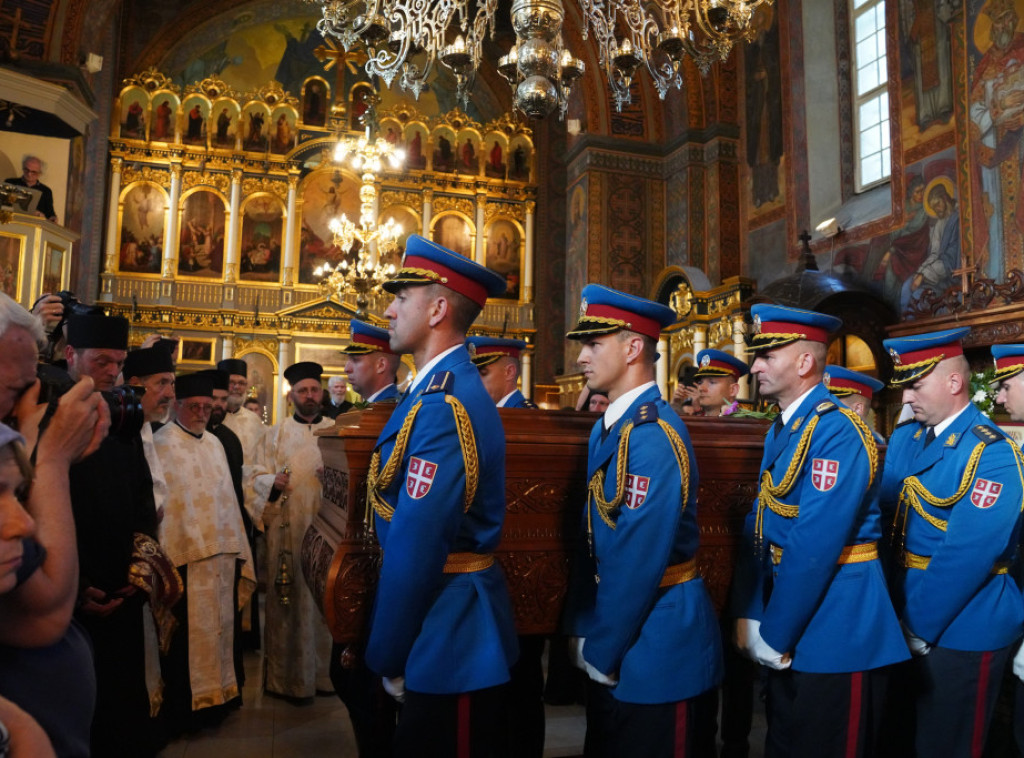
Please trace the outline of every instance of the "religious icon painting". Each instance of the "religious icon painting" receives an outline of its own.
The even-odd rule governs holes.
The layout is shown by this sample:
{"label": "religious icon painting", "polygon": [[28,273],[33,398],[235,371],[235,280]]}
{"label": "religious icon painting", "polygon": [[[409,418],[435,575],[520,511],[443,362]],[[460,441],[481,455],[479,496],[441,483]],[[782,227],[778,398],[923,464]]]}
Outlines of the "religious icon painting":
{"label": "religious icon painting", "polygon": [[157,92],[152,98],[150,140],[168,143],[174,142],[176,138],[176,116],[179,102],[177,96],[171,93],[163,92]]}
{"label": "religious icon painting", "polygon": [[458,136],[457,141],[456,172],[475,176],[479,174],[480,166],[480,142],[479,137],[474,131],[464,130]]}
{"label": "religious icon painting", "polygon": [[437,244],[468,257],[473,258],[473,235],[469,221],[459,214],[453,213],[445,213],[437,216],[432,223],[432,240]]}
{"label": "religious icon painting", "polygon": [[240,115],[239,106],[232,100],[225,97],[214,102],[211,109],[210,123],[208,128],[211,135],[211,144],[213,148],[231,149],[235,146]]}
{"label": "religious icon painting", "polygon": [[506,292],[500,297],[519,300],[520,286],[523,232],[513,220],[499,218],[492,221],[486,231],[486,252],[485,265],[503,276],[506,282]]}
{"label": "religious icon painting", "polygon": [[426,153],[428,142],[428,132],[422,124],[411,124],[406,127],[404,142],[407,146],[406,151],[406,167],[415,170],[425,170],[427,164]]}
{"label": "religious icon painting", "polygon": [[218,193],[205,189],[198,189],[183,197],[180,224],[178,258],[178,272],[183,275],[209,278],[220,277],[223,272],[225,237],[225,199]]}
{"label": "religious icon painting", "polygon": [[456,139],[454,131],[449,128],[443,127],[436,129],[433,133],[434,146],[432,160],[432,170],[439,172],[454,172],[456,163]]}
{"label": "religious icon painting", "polygon": [[15,300],[20,298],[20,291],[22,251],[25,241],[23,237],[0,233],[0,291]]}
{"label": "religious icon painting", "polygon": [[374,94],[373,90],[368,84],[360,83],[352,88],[349,103],[349,130],[363,132],[368,125],[364,118],[373,103]]}
{"label": "religious icon painting", "polygon": [[385,118],[380,120],[380,135],[391,145],[397,148],[405,146],[402,134],[402,125],[397,119],[391,118]]}
{"label": "religious icon painting", "polygon": [[532,150],[529,144],[523,139],[514,139],[510,146],[510,154],[508,164],[508,179],[514,181],[528,182],[530,179],[530,166],[532,155]]}
{"label": "religious icon painting", "polygon": [[506,167],[505,158],[507,151],[507,142],[504,136],[496,132],[487,136],[484,143],[485,157],[485,176],[497,179],[506,179]]}
{"label": "religious icon painting", "polygon": [[41,291],[53,293],[66,289],[64,272],[65,268],[66,250],[55,246],[51,243],[46,243],[42,274]]}
{"label": "religious icon painting", "polygon": [[242,115],[242,124],[244,137],[243,142],[243,149],[252,152],[268,152],[270,142],[269,136],[271,129],[270,109],[262,103],[250,103],[244,109]]}
{"label": "religious icon painting", "polygon": [[202,95],[193,95],[185,99],[182,108],[183,114],[182,142],[188,145],[205,146],[207,137],[207,125],[211,110],[210,101]]}
{"label": "religious icon painting", "polygon": [[256,194],[247,199],[242,209],[239,279],[244,281],[277,282],[280,277],[284,207],[280,199],[270,194]]}
{"label": "religious icon painting", "polygon": [[167,203],[167,198],[163,189],[154,183],[140,182],[129,186],[122,194],[119,245],[119,271],[142,274],[160,274]]}
{"label": "religious icon painting", "polygon": [[314,273],[316,269],[326,263],[334,267],[343,259],[343,252],[333,244],[333,234],[330,229],[330,221],[345,215],[349,220],[357,221],[360,213],[359,184],[356,176],[338,171],[316,171],[307,176],[301,187],[302,206],[299,236],[299,259],[298,282],[302,284],[317,284],[321,278]]}
{"label": "religious icon painting", "polygon": [[302,119],[304,126],[317,126],[322,127],[326,125],[327,112],[330,101],[330,88],[326,81],[319,77],[311,77],[303,84],[303,98]]}
{"label": "religious icon painting", "polygon": [[271,119],[273,127],[270,135],[271,145],[271,151],[276,154],[286,154],[294,148],[297,135],[297,112],[289,106],[280,106],[274,110]]}
{"label": "religious icon painting", "polygon": [[146,140],[146,130],[149,108],[149,94],[140,87],[129,87],[122,91],[121,98],[120,121],[120,138]]}

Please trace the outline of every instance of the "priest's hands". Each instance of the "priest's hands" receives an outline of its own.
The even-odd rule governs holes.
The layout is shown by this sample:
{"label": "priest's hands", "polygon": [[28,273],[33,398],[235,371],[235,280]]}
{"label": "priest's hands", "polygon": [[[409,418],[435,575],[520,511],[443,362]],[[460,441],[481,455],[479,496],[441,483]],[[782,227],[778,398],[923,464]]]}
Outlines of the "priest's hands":
{"label": "priest's hands", "polygon": [[290,474],[286,471],[282,471],[275,476],[274,483],[274,488],[284,493],[288,489],[290,482]]}

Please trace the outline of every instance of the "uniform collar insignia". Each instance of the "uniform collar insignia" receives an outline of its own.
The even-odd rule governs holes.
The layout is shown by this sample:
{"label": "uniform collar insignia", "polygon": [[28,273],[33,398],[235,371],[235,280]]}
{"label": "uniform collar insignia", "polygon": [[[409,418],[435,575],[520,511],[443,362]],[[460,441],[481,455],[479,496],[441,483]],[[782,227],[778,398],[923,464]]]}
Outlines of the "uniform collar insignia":
{"label": "uniform collar insignia", "polygon": [[920,439],[921,436],[923,432],[923,428],[919,428],[915,434],[913,435],[913,439],[916,440]]}
{"label": "uniform collar insignia", "polygon": [[946,439],[944,443],[944,447],[954,447],[957,443],[960,437],[960,433],[951,433]]}
{"label": "uniform collar insignia", "polygon": [[791,431],[795,433],[799,430],[801,424],[804,419],[802,416],[794,421],[792,427]]}

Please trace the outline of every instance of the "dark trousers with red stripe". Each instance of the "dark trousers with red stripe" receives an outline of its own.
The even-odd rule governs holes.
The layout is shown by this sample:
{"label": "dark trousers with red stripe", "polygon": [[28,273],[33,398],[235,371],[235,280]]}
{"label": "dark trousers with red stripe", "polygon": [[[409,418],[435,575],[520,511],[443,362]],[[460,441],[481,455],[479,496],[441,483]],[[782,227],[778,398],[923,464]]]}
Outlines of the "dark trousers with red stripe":
{"label": "dark trousers with red stripe", "polygon": [[698,698],[663,704],[639,704],[620,702],[613,697],[610,688],[588,680],[586,713],[587,723],[584,754],[585,758],[635,758],[640,755],[646,758],[691,758],[694,754],[694,740],[696,733],[694,722],[694,703]]}
{"label": "dark trousers with red stripe", "polygon": [[766,712],[768,725],[765,758],[868,758],[875,755],[875,745],[884,704],[888,668],[881,668],[862,672],[825,674],[791,671],[770,671],[768,675]]}
{"label": "dark trousers with red stripe", "polygon": [[502,713],[506,704],[507,684],[466,693],[447,695],[429,694],[406,691],[395,735],[394,758],[489,758],[504,738]]}
{"label": "dark trousers with red stripe", "polygon": [[1004,670],[1015,647],[1011,646],[995,651],[961,651],[935,647],[926,655],[912,660],[912,692],[916,709],[916,734],[915,741],[917,758],[979,758],[982,754],[1002,680]]}

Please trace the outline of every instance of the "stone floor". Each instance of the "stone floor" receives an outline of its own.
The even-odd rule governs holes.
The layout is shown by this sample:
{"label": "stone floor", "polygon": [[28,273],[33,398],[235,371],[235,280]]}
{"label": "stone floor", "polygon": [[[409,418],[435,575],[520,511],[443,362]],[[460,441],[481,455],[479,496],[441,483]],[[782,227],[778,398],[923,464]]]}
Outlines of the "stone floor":
{"label": "stone floor", "polygon": [[[217,728],[205,730],[173,742],[161,754],[161,758],[317,758],[321,756],[356,756],[355,744],[346,709],[336,696],[317,697],[311,705],[298,706],[273,697],[258,697],[255,688],[259,659],[256,654],[246,653],[247,684],[243,693],[244,706],[231,715]],[[582,755],[585,722],[583,706],[548,706],[544,758],[559,758]],[[755,717],[750,758],[761,758],[765,731],[763,709],[758,708]]]}

